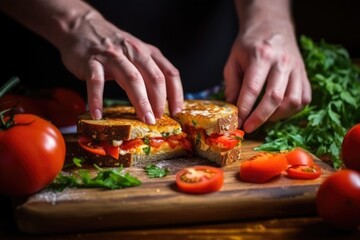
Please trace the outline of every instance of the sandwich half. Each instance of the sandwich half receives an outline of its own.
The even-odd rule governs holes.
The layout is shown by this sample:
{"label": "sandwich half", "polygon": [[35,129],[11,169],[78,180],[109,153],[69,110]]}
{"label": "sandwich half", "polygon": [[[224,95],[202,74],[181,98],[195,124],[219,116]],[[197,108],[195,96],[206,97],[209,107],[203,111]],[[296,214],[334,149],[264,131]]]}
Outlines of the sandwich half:
{"label": "sandwich half", "polygon": [[183,131],[187,133],[188,137],[191,141],[193,148],[195,154],[214,162],[221,166],[225,166],[230,164],[239,159],[241,154],[241,144],[244,136],[244,132],[238,128],[238,110],[236,106],[227,102],[211,100],[185,100],[183,110],[173,117],[181,124]]}
{"label": "sandwich half", "polygon": [[190,143],[186,135],[182,130],[181,125],[166,114],[161,118],[157,120],[155,125],[149,125],[138,120],[134,108],[130,106],[118,106],[112,107],[104,108],[102,120],[93,120],[88,112],[80,115],[78,119],[77,129],[78,141],[82,151],[83,156],[88,160],[100,166],[109,167],[121,166],[125,167],[145,165],[159,160],[170,159],[183,156],[187,156],[192,151]]}

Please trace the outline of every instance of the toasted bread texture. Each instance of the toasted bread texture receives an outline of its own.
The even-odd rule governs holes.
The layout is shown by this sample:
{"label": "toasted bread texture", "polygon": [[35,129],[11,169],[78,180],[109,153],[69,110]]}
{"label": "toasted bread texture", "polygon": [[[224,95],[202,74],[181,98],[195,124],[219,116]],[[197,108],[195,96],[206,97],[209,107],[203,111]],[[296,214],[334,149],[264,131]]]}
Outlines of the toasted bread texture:
{"label": "toasted bread texture", "polygon": [[241,144],[239,144],[239,145],[232,149],[227,151],[220,151],[210,148],[206,149],[206,150],[201,148],[198,146],[194,146],[194,153],[198,156],[202,157],[210,161],[214,162],[218,165],[222,167],[229,165],[240,159],[241,153]]}
{"label": "toasted bread texture", "polygon": [[88,112],[80,115],[78,119],[77,130],[78,135],[85,136],[95,141],[118,140],[129,140],[137,138],[154,137],[159,137],[167,135],[177,134],[181,132],[181,125],[164,113],[163,117],[157,120],[155,125],[150,125],[138,120],[134,108],[129,106],[118,106],[112,107],[104,108],[103,114],[103,118],[99,120],[93,120]]}
{"label": "toasted bread texture", "polygon": [[215,134],[224,134],[233,131],[238,128],[238,110],[236,106],[232,104],[223,101],[209,100],[186,100],[183,107],[182,111],[178,113],[173,118],[178,121],[183,127],[187,126],[191,126],[195,128],[204,129],[208,135]]}

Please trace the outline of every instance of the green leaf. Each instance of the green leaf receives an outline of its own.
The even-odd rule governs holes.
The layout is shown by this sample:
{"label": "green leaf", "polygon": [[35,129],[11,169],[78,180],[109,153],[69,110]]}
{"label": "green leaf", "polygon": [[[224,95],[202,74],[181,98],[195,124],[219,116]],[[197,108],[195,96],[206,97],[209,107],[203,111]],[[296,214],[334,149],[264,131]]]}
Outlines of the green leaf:
{"label": "green leaf", "polygon": [[98,165],[94,165],[97,170],[96,176],[93,176],[89,170],[81,169],[76,172],[72,173],[60,172],[53,182],[47,187],[56,191],[61,191],[66,188],[94,188],[117,189],[137,186],[141,184],[141,181],[136,178],[128,173],[124,173],[123,168],[124,167],[106,169],[100,168]]}
{"label": "green leaf", "polygon": [[150,178],[159,178],[164,177],[168,175],[169,171],[167,168],[162,168],[157,166],[153,164],[146,166],[144,169],[146,173],[149,177]]}

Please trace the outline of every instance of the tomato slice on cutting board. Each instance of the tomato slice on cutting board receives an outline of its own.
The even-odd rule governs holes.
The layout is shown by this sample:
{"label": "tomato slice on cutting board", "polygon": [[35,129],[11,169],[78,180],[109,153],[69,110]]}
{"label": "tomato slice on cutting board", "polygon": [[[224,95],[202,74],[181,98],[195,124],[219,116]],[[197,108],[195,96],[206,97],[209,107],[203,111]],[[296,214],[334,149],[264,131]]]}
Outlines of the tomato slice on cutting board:
{"label": "tomato slice on cutting board", "polygon": [[296,148],[286,153],[285,156],[287,159],[289,165],[294,166],[309,166],[314,164],[314,161],[310,154],[308,153],[304,150],[300,148]]}
{"label": "tomato slice on cutting board", "polygon": [[321,174],[322,173],[321,169],[318,165],[314,164],[313,165],[303,166],[291,167],[287,169],[287,177],[295,179],[302,179],[307,180],[314,179],[318,178]]}
{"label": "tomato slice on cutting board", "polygon": [[263,183],[281,174],[288,169],[288,165],[287,160],[284,154],[279,154],[261,153],[251,157],[251,158],[240,163],[240,178],[242,181],[254,183]]}
{"label": "tomato slice on cutting board", "polygon": [[207,193],[214,192],[220,190],[223,185],[224,179],[224,173],[222,169],[214,167],[206,166],[195,166],[180,170],[176,175],[176,183],[179,189],[184,192],[189,193]]}

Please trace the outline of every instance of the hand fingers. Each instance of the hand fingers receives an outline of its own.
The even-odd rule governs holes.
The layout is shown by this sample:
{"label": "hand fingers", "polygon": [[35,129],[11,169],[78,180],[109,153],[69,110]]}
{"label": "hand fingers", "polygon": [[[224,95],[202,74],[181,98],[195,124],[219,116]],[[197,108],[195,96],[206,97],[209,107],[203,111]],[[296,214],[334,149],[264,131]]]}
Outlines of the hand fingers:
{"label": "hand fingers", "polygon": [[88,100],[89,108],[90,113],[93,119],[101,119],[102,117],[103,101],[104,77],[104,71],[103,67],[101,63],[95,60],[90,60],[89,63],[87,74],[87,76],[85,76],[87,85]]}
{"label": "hand fingers", "polygon": [[161,53],[157,48],[153,48],[152,56],[154,60],[164,74],[165,75],[166,87],[168,101],[170,114],[173,115],[181,111],[183,106],[184,98],[183,89],[181,81],[179,72]]}
{"label": "hand fingers", "polygon": [[144,80],[142,76],[138,70],[124,55],[120,55],[110,61],[107,62],[107,67],[114,75],[115,79],[118,83],[126,92],[128,96],[130,101],[136,110],[137,115],[140,120],[146,123],[151,124],[155,124],[155,119],[153,111],[149,101],[145,84]]}
{"label": "hand fingers", "polygon": [[303,89],[301,69],[296,69],[289,75],[289,80],[285,94],[284,99],[276,110],[269,119],[271,121],[276,121],[290,116],[294,114],[299,111],[302,107],[302,101]]}
{"label": "hand fingers", "polygon": [[267,77],[270,67],[270,63],[265,61],[261,61],[251,60],[251,61],[247,68],[244,69],[244,76],[240,93],[239,97],[237,101],[237,105],[239,110],[239,127],[241,127],[243,123],[250,113],[262,89]]}
{"label": "hand fingers", "polygon": [[224,69],[225,89],[225,93],[226,101],[231,103],[236,104],[237,99],[239,98],[239,94],[242,82],[243,76],[242,72],[239,68],[237,63],[230,55],[230,57]]}
{"label": "hand fingers", "polygon": [[289,75],[289,71],[285,64],[281,65],[278,63],[270,69],[267,82],[266,90],[264,95],[260,101],[259,105],[256,108],[247,119],[244,124],[243,129],[247,132],[252,132],[255,130],[268,120],[268,119],[274,112],[283,100],[284,96],[287,86]]}
{"label": "hand fingers", "polygon": [[145,48],[144,46],[149,46],[142,44],[136,45],[136,43],[125,40],[121,42],[123,49],[124,53],[130,61],[138,70],[141,74],[145,82],[147,93],[153,112],[156,118],[161,118],[164,110],[167,96],[165,79],[164,75],[157,65],[153,59],[150,54],[149,48]]}

